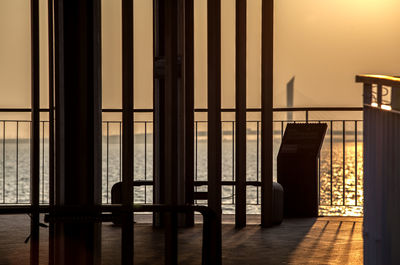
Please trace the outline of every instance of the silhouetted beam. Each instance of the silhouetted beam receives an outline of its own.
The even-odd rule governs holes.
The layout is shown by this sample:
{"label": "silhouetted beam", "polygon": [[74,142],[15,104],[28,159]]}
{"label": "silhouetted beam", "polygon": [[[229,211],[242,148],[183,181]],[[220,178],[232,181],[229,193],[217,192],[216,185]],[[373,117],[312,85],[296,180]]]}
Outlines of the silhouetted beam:
{"label": "silhouetted beam", "polygon": [[[178,0],[165,1],[165,18],[164,22],[165,32],[165,71],[164,118],[164,144],[164,161],[165,171],[163,172],[165,189],[165,203],[168,205],[177,205],[178,201],[178,173],[179,160],[178,153],[178,140],[179,136],[178,125],[178,121],[179,117],[178,112],[178,99],[180,96],[178,92],[178,4]],[[165,213],[165,264],[178,264],[177,255],[177,213]]]}
{"label": "silhouetted beam", "polygon": [[215,264],[220,264],[221,262],[221,176],[221,100],[221,0],[208,0],[207,5],[207,24],[208,68],[208,145],[207,157],[208,171],[208,206],[216,213],[216,219],[211,225],[212,234],[214,237],[211,241],[210,249],[215,251]]}
{"label": "silhouetted beam", "polygon": [[[163,139],[164,131],[164,121],[163,117],[164,109],[164,75],[156,75],[158,62],[162,60],[165,54],[164,47],[165,40],[164,27],[164,19],[165,11],[164,13],[165,0],[153,0],[153,45],[154,61],[153,72],[154,76],[153,83],[153,123],[154,121],[153,130],[153,177],[154,181],[153,190],[153,201],[157,204],[165,204],[164,185],[164,180],[163,176],[164,168],[164,137]],[[153,225],[158,227],[163,225],[163,213],[153,213]]]}
{"label": "silhouetted beam", "polygon": [[[101,204],[101,91],[101,0],[68,0],[68,1],[54,1],[55,57],[55,72],[56,128],[56,159],[55,205],[60,206],[84,206],[94,210]],[[55,261],[56,265],[73,264],[78,265],[82,264],[93,265],[101,263],[101,224],[96,222],[82,223],[71,223],[55,222]]]}
{"label": "silhouetted beam", "polygon": [[261,202],[261,224],[264,228],[272,225],[272,201],[273,163],[273,82],[273,21],[274,7],[273,0],[262,0],[262,7],[262,77],[261,100],[261,122],[261,179],[262,183],[261,190],[262,197]]}
{"label": "silhouetted beam", "polygon": [[39,4],[38,0],[31,0],[31,109],[31,146],[30,150],[31,182],[31,205],[34,210],[31,215],[30,262],[31,265],[39,264],[39,212],[38,212],[40,192],[39,184],[40,174],[40,117],[39,113],[40,103],[40,84],[39,80],[40,70],[39,60],[40,62],[39,49]]}
{"label": "silhouetted beam", "polygon": [[[194,0],[187,0],[183,2],[185,6],[184,11],[184,53],[184,76],[183,74],[185,91],[185,159],[186,157],[185,166],[185,179],[186,177],[185,185],[185,204],[194,204],[194,129]],[[188,213],[186,216],[186,226],[194,226],[194,213]]]}
{"label": "silhouetted beam", "polygon": [[[48,59],[49,67],[48,71],[49,75],[49,205],[54,206],[54,147],[54,54],[53,39],[54,41],[53,32],[53,0],[48,0]],[[54,223],[49,224],[49,265],[54,265]]]}
{"label": "silhouetted beam", "polygon": [[[133,19],[133,0],[122,0],[122,80],[123,84],[122,103],[123,107],[122,120],[123,129],[122,138],[122,187],[122,201],[124,205],[131,205],[133,202],[133,177],[134,139],[134,117],[133,113],[134,103],[134,66],[133,59],[134,43],[133,38],[134,34]],[[121,254],[122,264],[133,264],[134,254],[134,242],[133,213],[126,213],[123,218],[121,240]]]}
{"label": "silhouetted beam", "polygon": [[236,144],[236,173],[236,187],[235,224],[237,228],[240,228],[246,226],[246,134],[247,130],[246,125],[246,42],[247,38],[246,34],[247,4],[247,0],[236,0],[236,140],[235,138]]}

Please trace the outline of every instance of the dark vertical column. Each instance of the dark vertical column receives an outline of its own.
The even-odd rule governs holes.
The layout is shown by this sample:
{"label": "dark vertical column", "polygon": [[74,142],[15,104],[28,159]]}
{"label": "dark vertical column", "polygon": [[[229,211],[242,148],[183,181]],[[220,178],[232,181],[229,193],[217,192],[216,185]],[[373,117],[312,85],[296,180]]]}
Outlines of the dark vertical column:
{"label": "dark vertical column", "polygon": [[[164,188],[164,179],[162,175],[164,171],[164,160],[162,159],[164,156],[164,140],[162,136],[164,135],[164,122],[163,118],[164,102],[164,92],[165,87],[164,80],[164,56],[165,52],[164,47],[165,40],[164,35],[164,30],[165,0],[153,0],[153,39],[154,61],[154,83],[153,87],[154,107],[153,122],[154,120],[153,135],[153,177],[154,181],[153,192],[153,200],[155,204],[165,204]],[[163,214],[159,213],[153,213],[153,226],[162,226]]]}
{"label": "dark vertical column", "polygon": [[[133,32],[134,28],[133,23],[133,0],[122,0],[122,61],[123,65],[122,69],[123,73],[122,80],[123,84],[122,101],[123,109],[122,120],[123,124],[122,143],[122,201],[125,206],[130,206],[133,202],[133,174],[134,170],[133,166],[134,162],[134,114],[133,110],[134,106],[134,80],[134,66],[133,62],[134,50]],[[122,238],[121,247],[122,264],[133,264],[134,252],[134,240],[133,213],[125,213],[123,218],[121,240]]]}
{"label": "dark vertical column", "polygon": [[273,170],[273,125],[272,121],[273,117],[273,38],[273,14],[274,9],[273,0],[262,0],[262,7],[262,71],[261,104],[261,119],[262,123],[261,140],[261,191],[262,195],[261,208],[261,224],[264,228],[272,225],[272,208],[273,198],[272,194]]}
{"label": "dark vertical column", "polygon": [[31,264],[39,264],[39,200],[40,157],[40,115],[39,111],[40,107],[40,100],[39,65],[39,5],[38,0],[31,0],[31,110],[31,142],[30,155],[31,163],[30,161],[31,169],[31,204],[33,211],[31,217],[31,227],[30,258]]}
{"label": "dark vertical column", "polygon": [[[180,97],[178,87],[178,7],[178,0],[165,1],[165,18],[164,22],[165,32],[165,82],[164,105],[164,111],[163,115],[164,123],[164,135],[160,136],[164,138],[164,157],[160,158],[164,160],[164,170],[163,175],[165,179],[164,183],[165,203],[169,205],[177,205],[178,201],[178,168],[179,164],[178,157],[178,111],[178,97]],[[166,264],[177,264],[177,213],[166,213],[165,224],[165,254]]]}
{"label": "dark vertical column", "polygon": [[364,83],[363,88],[363,101],[364,105],[370,105],[372,102],[372,85],[370,84]]}
{"label": "dark vertical column", "polygon": [[[95,210],[101,203],[101,128],[101,11],[100,0],[72,0],[64,1],[55,1],[55,66],[56,136],[56,181],[55,186],[56,198],[55,202],[56,206],[88,207],[88,213],[96,214]],[[55,264],[100,264],[101,252],[101,224],[96,222],[74,223],[58,221],[55,225]]]}
{"label": "dark vertical column", "polygon": [[[185,6],[184,11],[184,16],[185,20],[184,25],[184,72],[183,79],[184,77],[185,97],[185,157],[186,161],[185,166],[185,204],[194,204],[194,0],[186,0],[184,3]],[[186,215],[186,226],[194,226],[194,213],[190,213]]]}
{"label": "dark vertical column", "polygon": [[[49,82],[49,203],[50,207],[54,207],[54,172],[55,168],[54,163],[54,103],[54,50],[53,23],[53,0],[48,0],[48,44]],[[49,227],[49,265],[54,264],[54,224],[50,222]]]}
{"label": "dark vertical column", "polygon": [[246,34],[247,0],[236,0],[236,158],[236,194],[235,223],[237,228],[246,226],[246,130],[246,53]]}
{"label": "dark vertical column", "polygon": [[[186,200],[186,177],[185,173],[186,167],[186,161],[187,159],[185,154],[186,144],[185,124],[186,114],[186,106],[185,102],[186,98],[185,81],[185,57],[184,59],[185,51],[185,0],[177,0],[177,5],[176,9],[177,21],[176,33],[177,37],[177,47],[176,45],[177,55],[176,61],[177,67],[177,80],[176,103],[177,107],[175,116],[177,121],[176,135],[177,143],[177,184],[177,204],[184,205]],[[178,226],[183,226],[185,223],[186,215],[181,213],[178,216]]]}
{"label": "dark vertical column", "polygon": [[221,0],[208,0],[207,4],[208,56],[208,143],[208,202],[208,206],[216,213],[216,219],[211,225],[211,233],[214,237],[211,241],[210,249],[215,251],[215,259],[220,262],[221,258],[221,182],[221,112],[221,12]]}

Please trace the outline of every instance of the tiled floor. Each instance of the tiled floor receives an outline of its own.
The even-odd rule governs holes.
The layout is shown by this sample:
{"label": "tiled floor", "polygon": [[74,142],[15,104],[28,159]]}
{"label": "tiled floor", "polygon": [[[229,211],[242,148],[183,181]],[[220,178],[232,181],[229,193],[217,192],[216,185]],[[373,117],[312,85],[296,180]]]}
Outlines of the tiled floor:
{"label": "tiled floor", "polygon": [[[223,264],[343,264],[363,264],[362,219],[345,217],[337,218],[297,219],[287,219],[280,226],[264,229],[257,225],[259,216],[249,216],[249,225],[244,229],[236,230],[232,224],[233,216],[225,216],[223,227]],[[29,264],[29,244],[23,243],[29,232],[29,216],[0,216],[0,264]],[[135,218],[138,222],[135,226],[135,264],[163,264],[163,248],[164,244],[163,231],[159,229],[153,229],[148,222],[152,219],[148,216]],[[197,224],[194,228],[181,229],[179,233],[179,258],[180,264],[200,264],[202,229],[201,224]],[[120,228],[104,223],[102,231],[102,265],[120,264]],[[47,264],[47,232],[46,228],[41,228],[41,264]]]}

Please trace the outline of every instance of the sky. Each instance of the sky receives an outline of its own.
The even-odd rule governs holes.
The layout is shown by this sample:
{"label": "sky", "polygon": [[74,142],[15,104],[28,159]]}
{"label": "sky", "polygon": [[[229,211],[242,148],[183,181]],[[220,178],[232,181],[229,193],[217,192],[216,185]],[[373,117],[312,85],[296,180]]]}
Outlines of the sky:
{"label": "sky", "polygon": [[[400,17],[396,11],[400,10],[400,0],[280,0],[275,2],[274,71],[274,106],[283,108],[286,104],[286,84],[295,76],[294,93],[294,106],[361,106],[362,91],[361,85],[354,82],[355,74],[368,73],[399,75],[400,48]],[[30,51],[29,0],[0,0],[0,107],[30,107]],[[121,52],[121,0],[102,0],[103,38],[102,42],[103,64],[103,108],[121,108]],[[136,108],[152,108],[152,33],[152,0],[134,0],[134,56],[135,64],[134,79]],[[261,0],[248,0],[247,73],[248,107],[260,107],[260,99],[261,67],[260,63],[261,47]],[[234,107],[235,95],[235,13],[234,0],[222,0],[222,13],[221,17],[222,33],[222,107]],[[207,67],[207,27],[206,0],[196,0],[195,6],[195,107],[206,107]],[[48,102],[47,91],[48,87],[47,62],[47,24],[46,1],[40,0],[41,82],[41,106],[46,107]]]}

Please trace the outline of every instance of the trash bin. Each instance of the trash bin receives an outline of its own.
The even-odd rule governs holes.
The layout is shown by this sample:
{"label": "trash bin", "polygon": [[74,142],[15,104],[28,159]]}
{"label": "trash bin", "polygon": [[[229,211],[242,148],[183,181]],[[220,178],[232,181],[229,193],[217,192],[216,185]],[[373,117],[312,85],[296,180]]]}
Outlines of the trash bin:
{"label": "trash bin", "polygon": [[282,223],[283,219],[284,198],[284,191],[282,185],[276,182],[273,182],[273,224],[278,225]]}
{"label": "trash bin", "polygon": [[[112,186],[111,193],[111,203],[114,204],[121,204],[122,202],[122,182],[117,182]],[[121,222],[118,220],[116,219],[112,222],[116,225],[121,225]],[[117,214],[115,213],[113,212],[113,214]]]}

